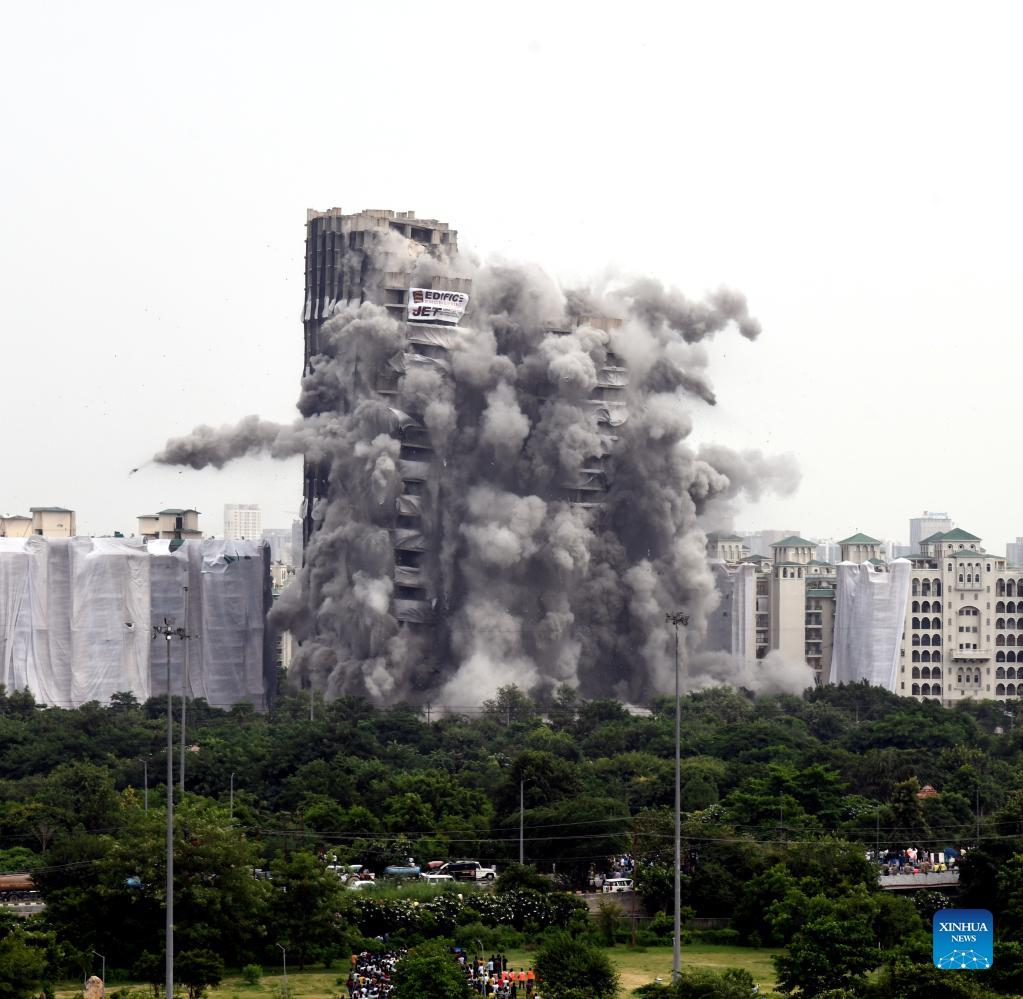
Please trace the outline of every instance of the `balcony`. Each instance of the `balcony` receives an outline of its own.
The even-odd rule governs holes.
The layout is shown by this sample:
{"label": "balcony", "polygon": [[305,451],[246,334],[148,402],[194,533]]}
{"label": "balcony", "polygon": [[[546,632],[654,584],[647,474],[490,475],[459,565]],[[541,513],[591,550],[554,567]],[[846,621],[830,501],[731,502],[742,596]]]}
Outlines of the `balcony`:
{"label": "balcony", "polygon": [[989,661],[991,658],[991,652],[982,648],[976,649],[953,649],[948,653],[953,661]]}

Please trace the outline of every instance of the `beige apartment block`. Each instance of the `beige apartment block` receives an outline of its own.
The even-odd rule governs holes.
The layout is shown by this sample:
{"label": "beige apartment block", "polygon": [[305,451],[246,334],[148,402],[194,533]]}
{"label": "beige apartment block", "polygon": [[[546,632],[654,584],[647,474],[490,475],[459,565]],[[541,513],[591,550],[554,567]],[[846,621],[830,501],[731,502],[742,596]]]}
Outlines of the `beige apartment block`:
{"label": "beige apartment block", "polygon": [[77,533],[75,512],[69,509],[57,507],[30,507],[32,517],[31,534],[52,538],[61,538],[74,537]]}
{"label": "beige apartment block", "polygon": [[179,540],[202,539],[202,532],[199,527],[198,520],[200,513],[193,509],[176,509],[172,508],[148,515],[138,515],[138,534],[145,539],[174,539]]}
{"label": "beige apartment block", "polygon": [[1023,686],[1017,682],[1023,673],[1023,601],[1018,599],[1023,590],[1023,570],[1010,567],[1005,557],[985,552],[980,538],[959,528],[920,540],[921,554],[909,556],[913,565],[910,597],[901,649],[897,693],[950,706],[963,699],[1017,700],[1023,693]]}
{"label": "beige apartment block", "polygon": [[32,532],[32,517],[21,515],[9,515],[7,516],[0,516],[0,537],[22,538],[31,536]]}

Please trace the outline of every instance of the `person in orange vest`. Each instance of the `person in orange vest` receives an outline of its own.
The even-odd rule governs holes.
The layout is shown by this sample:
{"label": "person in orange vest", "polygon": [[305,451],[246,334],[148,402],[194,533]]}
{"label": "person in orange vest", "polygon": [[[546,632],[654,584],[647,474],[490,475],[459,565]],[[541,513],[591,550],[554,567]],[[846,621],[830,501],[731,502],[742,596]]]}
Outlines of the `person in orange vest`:
{"label": "person in orange vest", "polygon": [[525,989],[527,979],[526,972],[521,968],[518,973],[518,983],[519,987]]}
{"label": "person in orange vest", "polygon": [[534,970],[531,966],[527,973],[527,984],[526,988],[528,997],[532,992],[535,984],[535,974]]}

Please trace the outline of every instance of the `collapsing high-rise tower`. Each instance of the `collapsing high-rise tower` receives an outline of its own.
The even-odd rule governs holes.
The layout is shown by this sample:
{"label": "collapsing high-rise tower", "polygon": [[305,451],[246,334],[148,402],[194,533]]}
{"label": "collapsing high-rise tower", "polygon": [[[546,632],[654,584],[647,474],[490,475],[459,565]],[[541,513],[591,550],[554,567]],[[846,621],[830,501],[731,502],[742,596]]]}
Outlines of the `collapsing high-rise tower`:
{"label": "collapsing high-rise tower", "polygon": [[[322,324],[344,309],[368,302],[384,307],[397,324],[404,327],[406,348],[370,377],[371,396],[396,402],[399,379],[408,364],[422,364],[443,370],[451,339],[467,304],[472,280],[439,273],[424,274],[419,287],[412,287],[413,274],[423,255],[441,265],[457,251],[457,233],[440,221],[416,219],[414,212],[366,210],[351,216],[334,207],[327,212],[307,211],[304,373],[310,373],[320,352]],[[432,621],[432,599],[421,570],[425,546],[422,500],[432,449],[421,413],[397,415],[396,435],[401,442],[399,468],[402,473],[402,492],[396,499],[393,523],[395,598],[391,606],[397,622],[422,625]],[[328,500],[330,461],[306,459],[304,467],[304,539],[307,544],[315,528],[316,504]]]}
{"label": "collapsing high-rise tower", "polygon": [[673,687],[673,636],[665,626],[665,610],[689,612],[688,642],[698,648],[719,598],[707,559],[705,529],[728,521],[731,500],[745,490],[788,486],[794,476],[751,452],[738,455],[716,446],[697,453],[687,445],[694,405],[714,404],[703,341],[732,324],[749,340],[760,332],[741,295],[723,289],[696,303],[648,278],[565,291],[535,266],[478,263],[458,252],[456,233],[444,223],[386,210],[346,214],[336,209],[307,215],[304,369],[296,423],[284,427],[249,416],[233,427],[202,428],[169,443],[156,460],[202,468],[256,452],[304,456],[304,565],[272,611],[273,623],[296,636],[295,676],[329,694],[364,694],[380,701],[428,699],[450,705],[473,703],[507,683],[539,691],[570,683],[584,695],[640,700]]}
{"label": "collapsing high-rise tower", "polygon": [[[424,524],[425,500],[434,453],[423,412],[406,412],[401,407],[399,382],[411,366],[444,373],[450,372],[449,352],[469,331],[458,328],[470,299],[472,279],[453,275],[452,268],[457,257],[457,233],[442,221],[417,219],[414,212],[367,210],[350,216],[335,208],[325,212],[307,211],[305,320],[305,373],[311,373],[321,349],[322,324],[346,308],[369,302],[382,306],[404,330],[404,346],[369,380],[373,387],[368,396],[387,400],[396,419],[395,435],[400,442],[398,466],[402,488],[394,510],[394,618],[402,625],[432,624],[437,594],[424,565],[431,538],[435,537],[440,523]],[[588,397],[601,444],[574,473],[557,483],[557,496],[575,507],[597,510],[607,489],[605,461],[616,427],[626,420],[623,392],[628,383],[626,368],[611,350],[606,352]],[[316,528],[316,504],[329,498],[330,461],[306,461],[304,471],[304,537],[307,542]],[[578,315],[567,325],[564,320],[543,322],[548,335],[568,335],[583,325],[608,332],[622,324],[614,317]]]}
{"label": "collapsing high-rise tower", "polygon": [[[457,233],[444,222],[416,219],[414,213],[371,209],[347,216],[337,207],[324,212],[308,209],[305,264],[304,347],[304,374],[311,371],[313,358],[320,354],[320,333],[325,322],[346,307],[368,302],[385,307],[397,321],[405,320],[413,265],[419,252],[457,251]],[[306,462],[304,476],[304,540],[307,544],[313,527],[314,502],[326,497],[328,462]],[[389,234],[397,234],[408,243],[403,252],[389,254],[394,270],[383,271],[375,263],[374,250],[382,255]],[[430,288],[467,293],[472,280],[434,276],[428,281]],[[377,391],[392,395],[394,380],[381,371]]]}

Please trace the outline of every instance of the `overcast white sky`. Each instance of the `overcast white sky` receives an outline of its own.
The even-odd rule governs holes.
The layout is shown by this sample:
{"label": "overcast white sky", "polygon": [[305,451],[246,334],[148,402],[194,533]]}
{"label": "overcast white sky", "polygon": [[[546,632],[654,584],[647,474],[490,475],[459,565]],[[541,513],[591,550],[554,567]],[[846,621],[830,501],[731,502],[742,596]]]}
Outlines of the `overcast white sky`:
{"label": "overcast white sky", "polygon": [[389,207],[449,221],[478,254],[535,260],[567,281],[608,270],[650,273],[694,296],[725,283],[745,292],[765,331],[753,345],[730,333],[710,344],[719,407],[698,419],[700,439],[797,455],[804,474],[799,493],[746,508],[738,526],[791,527],[815,537],[857,532],[908,539],[907,519],[926,508],[946,511],[995,550],[1023,532],[1016,453],[1023,426],[1020,363],[1023,186],[1019,4],[917,3],[405,3],[58,3],[9,5],[0,42],[1,202],[0,512],[24,512],[34,504],[76,508],[81,533],[133,532],[137,514],[169,506],[196,506],[206,530],[220,533],[224,502],[259,502],[266,526],[288,526],[302,499],[299,463],[244,462],[220,473],[151,469],[127,476],[171,435],[256,412],[269,419],[290,420],[301,370],[304,209]]}

